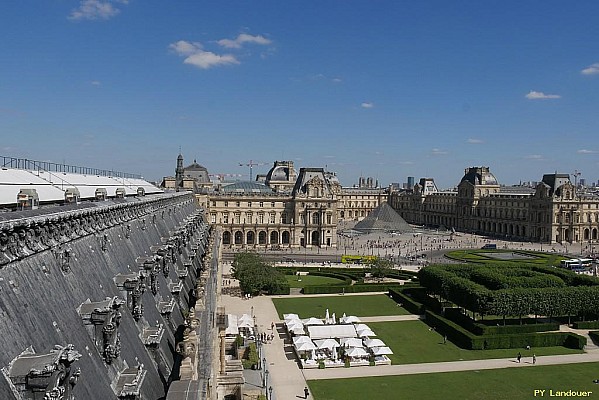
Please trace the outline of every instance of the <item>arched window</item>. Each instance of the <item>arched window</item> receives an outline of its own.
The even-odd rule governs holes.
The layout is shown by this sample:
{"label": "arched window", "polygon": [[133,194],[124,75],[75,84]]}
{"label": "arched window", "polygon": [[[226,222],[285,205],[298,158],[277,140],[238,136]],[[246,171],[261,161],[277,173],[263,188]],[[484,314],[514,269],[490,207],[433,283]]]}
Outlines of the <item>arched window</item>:
{"label": "arched window", "polygon": [[274,231],[270,233],[270,244],[278,244],[279,241],[277,240],[279,239],[278,232]]}
{"label": "arched window", "polygon": [[264,231],[260,231],[258,234],[258,244],[263,245],[267,244],[266,243],[266,232]]}
{"label": "arched window", "polygon": [[235,243],[236,245],[241,244],[242,244],[243,240],[243,235],[241,231],[236,231],[234,237]]}
{"label": "arched window", "polygon": [[282,240],[282,244],[289,244],[290,242],[290,235],[288,231],[284,231],[281,236]]}
{"label": "arched window", "polygon": [[311,235],[311,244],[314,245],[318,246],[320,243],[320,236],[318,231],[313,231]]}
{"label": "arched window", "polygon": [[255,235],[253,231],[248,231],[246,235],[246,244],[251,245],[253,245],[255,242]]}
{"label": "arched window", "polygon": [[231,244],[231,233],[228,231],[224,231],[223,234],[223,244],[227,245]]}

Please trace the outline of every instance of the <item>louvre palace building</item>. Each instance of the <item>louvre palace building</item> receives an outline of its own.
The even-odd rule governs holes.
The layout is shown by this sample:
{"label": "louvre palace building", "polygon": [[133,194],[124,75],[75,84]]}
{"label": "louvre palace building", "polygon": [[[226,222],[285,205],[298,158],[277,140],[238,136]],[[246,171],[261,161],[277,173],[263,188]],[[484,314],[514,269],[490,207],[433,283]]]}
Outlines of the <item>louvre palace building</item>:
{"label": "louvre palace building", "polygon": [[432,178],[422,178],[410,191],[394,191],[389,196],[389,203],[408,223],[436,227],[444,227],[458,231],[469,232],[512,240],[529,241],[547,243],[591,243],[598,239],[599,221],[599,196],[583,192],[572,183],[568,174],[545,174],[540,182],[533,188],[517,186],[501,186],[488,167],[472,167],[466,169],[456,191],[439,191]]}
{"label": "louvre palace building", "polygon": [[[231,248],[267,248],[336,247],[338,225],[346,221],[360,221],[371,211],[387,200],[388,193],[386,189],[379,188],[372,178],[362,179],[357,187],[343,188],[335,173],[326,171],[322,168],[302,168],[297,172],[292,161],[276,161],[266,175],[258,175],[255,181],[241,181],[229,183],[217,182],[210,187],[206,185],[204,176],[208,176],[207,170],[195,162],[187,167],[183,167],[183,157],[179,155],[175,172],[176,176],[164,178],[163,186],[169,185],[179,190],[194,190],[200,206],[206,208],[207,222],[222,229],[222,244]],[[197,173],[201,169],[206,175]],[[198,182],[194,187],[192,181]]]}

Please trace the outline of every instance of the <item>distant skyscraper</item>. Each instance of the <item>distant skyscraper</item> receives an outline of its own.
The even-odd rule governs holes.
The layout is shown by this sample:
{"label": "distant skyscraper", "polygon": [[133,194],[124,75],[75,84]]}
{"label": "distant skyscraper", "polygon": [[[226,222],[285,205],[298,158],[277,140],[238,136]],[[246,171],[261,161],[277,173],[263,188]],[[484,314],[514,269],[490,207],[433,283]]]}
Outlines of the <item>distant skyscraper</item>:
{"label": "distant skyscraper", "polygon": [[415,178],[411,176],[408,176],[407,185],[407,189],[412,189],[414,186]]}

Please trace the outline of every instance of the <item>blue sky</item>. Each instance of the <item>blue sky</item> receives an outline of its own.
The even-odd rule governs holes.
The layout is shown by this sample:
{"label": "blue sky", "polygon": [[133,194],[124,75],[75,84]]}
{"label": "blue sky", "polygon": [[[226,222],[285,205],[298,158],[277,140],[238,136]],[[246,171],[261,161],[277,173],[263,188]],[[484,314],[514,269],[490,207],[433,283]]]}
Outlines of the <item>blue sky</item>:
{"label": "blue sky", "polygon": [[239,163],[259,162],[253,171],[264,174],[275,159],[293,160],[298,167],[324,167],[337,172],[344,185],[355,184],[359,175],[377,177],[382,184],[406,181],[406,176],[433,177],[443,189],[457,184],[467,166],[488,165],[502,184],[541,180],[542,173],[580,171],[589,182],[599,178],[599,1],[283,1],[23,0],[0,2],[1,61],[0,66],[0,154],[139,173],[151,181],[173,173],[180,146],[187,165],[195,159],[214,173],[249,174]]}

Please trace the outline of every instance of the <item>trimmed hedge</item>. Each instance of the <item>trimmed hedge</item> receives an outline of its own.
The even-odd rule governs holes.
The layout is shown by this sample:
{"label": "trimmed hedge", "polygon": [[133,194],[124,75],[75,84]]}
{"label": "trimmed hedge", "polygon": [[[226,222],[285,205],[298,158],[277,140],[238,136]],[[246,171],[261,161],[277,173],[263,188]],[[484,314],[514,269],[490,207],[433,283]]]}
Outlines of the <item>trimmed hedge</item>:
{"label": "trimmed hedge", "polygon": [[375,292],[386,292],[392,289],[397,289],[401,288],[401,285],[394,283],[383,283],[379,284],[359,284],[343,286],[336,286],[330,285],[326,286],[316,285],[308,285],[304,287],[303,292],[305,294],[323,294],[346,293]]}
{"label": "trimmed hedge", "polygon": [[520,325],[487,325],[474,321],[468,316],[462,313],[459,308],[445,308],[444,317],[458,324],[476,335],[490,335],[515,334],[536,332],[559,331],[559,323],[536,323]]}
{"label": "trimmed hedge", "polygon": [[444,306],[441,302],[434,298],[428,295],[425,287],[419,286],[413,287],[408,287],[401,291],[410,296],[417,301],[421,303],[428,309],[430,309],[437,313],[441,313]]}
{"label": "trimmed hedge", "polygon": [[594,343],[599,343],[599,331],[589,331],[588,334]]}
{"label": "trimmed hedge", "polygon": [[267,294],[272,295],[289,295],[290,293],[290,288],[289,284],[285,285],[282,285],[279,287],[275,289],[273,289]]}
{"label": "trimmed hedge", "polygon": [[525,346],[538,347],[561,346],[570,348],[583,349],[586,342],[586,338],[572,333],[565,332],[530,333],[486,335],[477,336],[452,321],[427,310],[425,314],[427,324],[433,327],[443,334],[460,347],[473,350],[494,349],[527,348]]}
{"label": "trimmed hedge", "polygon": [[573,328],[576,329],[599,329],[599,321],[577,321],[573,323]]}
{"label": "trimmed hedge", "polygon": [[329,284],[332,286],[347,285],[351,285],[352,281],[352,278],[351,278],[346,275],[344,275],[337,273],[318,271],[311,271],[310,270],[309,275],[318,276],[328,277],[343,280],[343,282]]}
{"label": "trimmed hedge", "polygon": [[418,302],[411,297],[404,293],[404,291],[400,289],[401,290],[390,289],[389,292],[390,297],[407,310],[411,313],[420,315],[424,314],[425,310],[425,306],[421,303]]}

